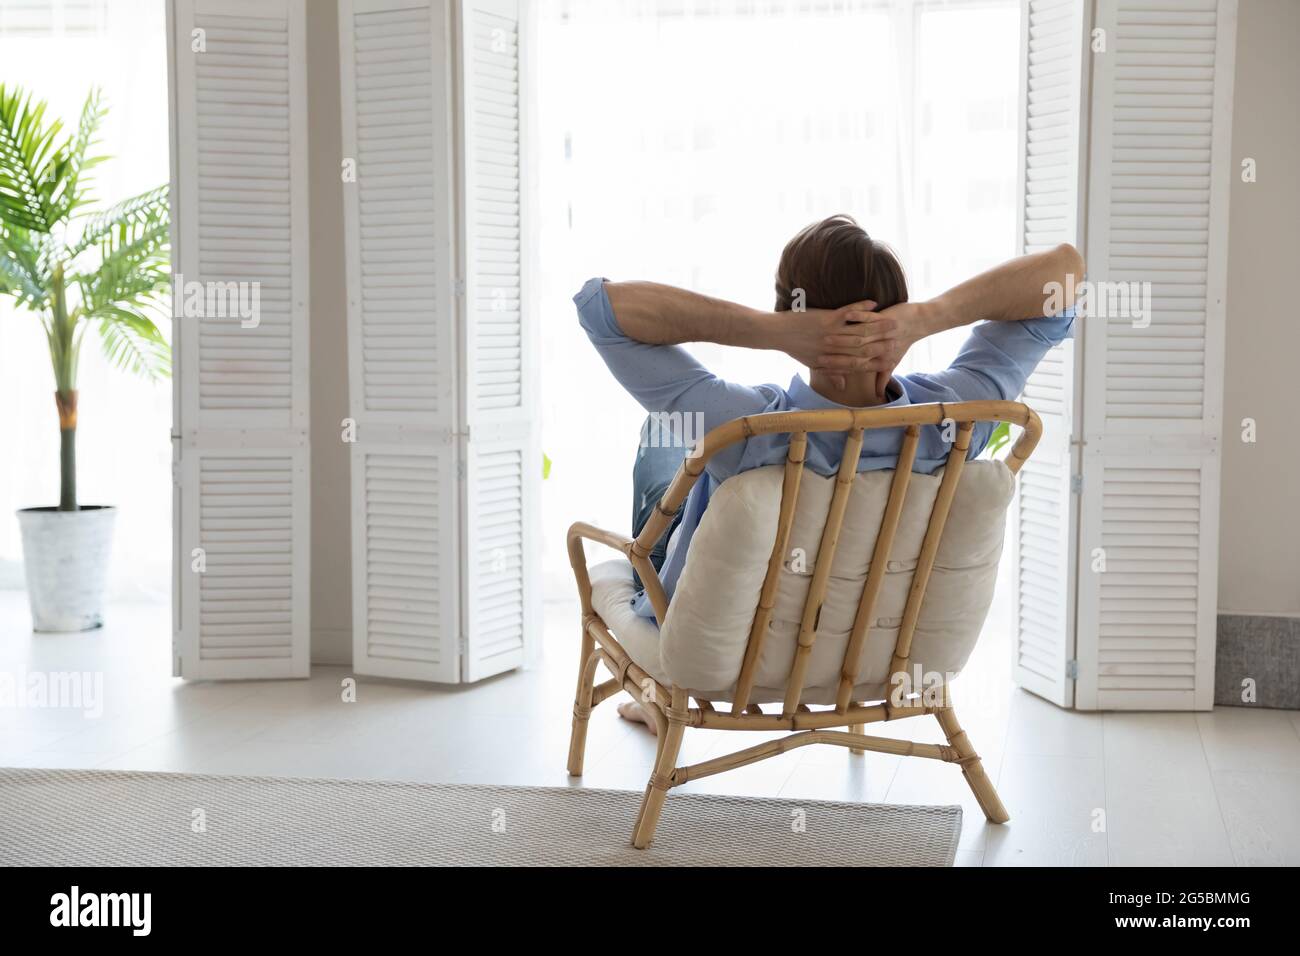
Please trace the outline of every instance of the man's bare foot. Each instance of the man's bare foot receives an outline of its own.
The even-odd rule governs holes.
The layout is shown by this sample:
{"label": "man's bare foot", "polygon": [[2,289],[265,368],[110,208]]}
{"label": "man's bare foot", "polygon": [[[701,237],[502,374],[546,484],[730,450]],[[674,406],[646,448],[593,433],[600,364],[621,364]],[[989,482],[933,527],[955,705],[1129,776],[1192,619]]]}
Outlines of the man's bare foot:
{"label": "man's bare foot", "polygon": [[629,721],[643,723],[653,735],[657,735],[657,726],[652,717],[639,702],[627,701],[618,705],[617,710],[620,717]]}

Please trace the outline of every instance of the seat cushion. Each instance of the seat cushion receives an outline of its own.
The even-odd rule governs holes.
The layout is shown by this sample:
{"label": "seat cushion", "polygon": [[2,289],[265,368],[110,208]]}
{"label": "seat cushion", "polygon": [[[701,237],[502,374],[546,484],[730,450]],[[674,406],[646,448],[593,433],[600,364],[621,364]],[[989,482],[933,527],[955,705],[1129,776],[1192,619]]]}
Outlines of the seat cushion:
{"label": "seat cushion", "polygon": [[[657,645],[658,663],[668,680],[712,700],[730,700],[739,672],[777,530],[783,473],[782,466],[768,466],[734,476],[716,488],[692,543]],[[1014,490],[1013,476],[1001,461],[968,462],[959,482],[913,639],[911,659],[927,681],[933,673],[947,681],[965,666],[991,603],[1005,530],[1005,511]],[[834,703],[842,663],[894,474],[892,470],[859,473],[851,490],[802,695],[805,703]],[[754,702],[782,700],[794,654],[801,615],[816,562],[835,479],[805,471],[772,614],[757,669]],[[932,475],[913,474],[855,684],[855,699],[872,700],[888,697],[890,661],[942,472]],[[652,660],[647,633],[638,630],[639,653]],[[624,621],[630,635],[635,623]]]}
{"label": "seat cushion", "polygon": [[635,613],[631,605],[636,592],[631,564],[623,557],[593,566],[589,572],[592,588],[592,605],[608,628],[634,661],[656,679],[663,683],[669,682],[660,662],[660,633],[656,622]]}

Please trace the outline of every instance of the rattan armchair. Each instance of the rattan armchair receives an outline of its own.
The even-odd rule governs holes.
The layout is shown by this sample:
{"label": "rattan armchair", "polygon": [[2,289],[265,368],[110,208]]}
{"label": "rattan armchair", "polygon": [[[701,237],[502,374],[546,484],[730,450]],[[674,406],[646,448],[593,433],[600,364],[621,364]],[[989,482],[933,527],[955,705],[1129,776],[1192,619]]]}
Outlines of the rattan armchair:
{"label": "rattan armchair", "polygon": [[[998,824],[1010,819],[971,742],[957,720],[946,683],[936,698],[909,693],[904,699],[853,700],[853,692],[910,482],[922,426],[950,424],[954,436],[920,544],[890,661],[890,675],[907,675],[916,628],[976,422],[1006,421],[1024,428],[1004,462],[1014,476],[1030,455],[1042,434],[1039,417],[1024,404],[998,400],[895,408],[768,413],[737,419],[712,430],[682,465],[651,518],[635,539],[578,522],[569,529],[568,550],[579,593],[582,615],[581,650],[568,763],[570,775],[582,774],[587,726],[593,708],[623,690],[644,704],[658,731],[658,752],[633,831],[632,844],[643,849],[651,843],[669,788],[759,761],[803,746],[821,744],[940,760],[958,765],[988,820]],[[782,475],[777,528],[736,682],[723,698],[707,699],[654,675],[628,653],[594,605],[584,541],[600,543],[623,553],[641,578],[661,627],[670,605],[648,555],[714,454],[753,436],[788,432],[791,440]],[[801,700],[824,600],[866,429],[904,428],[902,443],[849,636],[833,705],[815,708]],[[846,432],[845,444],[801,615],[783,700],[766,710],[752,701],[756,669],[765,639],[799,497],[809,432]],[[740,731],[788,731],[788,735],[689,766],[676,766],[683,736],[688,728]],[[944,745],[867,735],[866,724],[934,715],[948,742]],[[596,669],[602,662],[614,676],[597,685]]]}

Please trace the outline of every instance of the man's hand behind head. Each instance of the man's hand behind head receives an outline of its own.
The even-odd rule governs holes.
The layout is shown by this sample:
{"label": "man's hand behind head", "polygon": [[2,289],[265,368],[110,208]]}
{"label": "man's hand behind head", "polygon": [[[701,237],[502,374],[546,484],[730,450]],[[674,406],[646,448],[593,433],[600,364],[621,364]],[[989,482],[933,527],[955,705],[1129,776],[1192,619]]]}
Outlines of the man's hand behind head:
{"label": "man's hand behind head", "polygon": [[823,341],[823,349],[810,366],[821,369],[832,375],[847,376],[865,372],[882,373],[886,377],[892,373],[912,345],[928,334],[928,316],[926,303],[902,302],[877,313],[859,307],[863,304],[848,306],[833,313],[842,319],[841,323],[827,331]]}
{"label": "man's hand behind head", "polygon": [[859,326],[865,318],[873,314],[874,302],[863,301],[836,309],[811,309],[800,311],[782,311],[772,314],[777,322],[777,347],[809,368],[820,368],[819,361],[826,354],[854,355],[857,344],[856,340],[843,347],[827,346],[828,340],[842,334],[849,334]]}

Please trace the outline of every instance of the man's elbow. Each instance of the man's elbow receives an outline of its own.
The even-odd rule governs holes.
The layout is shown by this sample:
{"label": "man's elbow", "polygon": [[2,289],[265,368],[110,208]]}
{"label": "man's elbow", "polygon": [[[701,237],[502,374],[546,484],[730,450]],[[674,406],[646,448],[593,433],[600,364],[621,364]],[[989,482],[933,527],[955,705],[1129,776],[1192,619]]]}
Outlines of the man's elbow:
{"label": "man's elbow", "polygon": [[1086,264],[1082,255],[1076,247],[1069,243],[1061,243],[1054,249],[1053,254],[1059,263],[1061,272],[1066,276],[1074,276],[1076,283],[1082,280],[1085,274]]}

